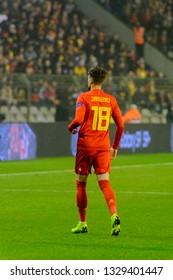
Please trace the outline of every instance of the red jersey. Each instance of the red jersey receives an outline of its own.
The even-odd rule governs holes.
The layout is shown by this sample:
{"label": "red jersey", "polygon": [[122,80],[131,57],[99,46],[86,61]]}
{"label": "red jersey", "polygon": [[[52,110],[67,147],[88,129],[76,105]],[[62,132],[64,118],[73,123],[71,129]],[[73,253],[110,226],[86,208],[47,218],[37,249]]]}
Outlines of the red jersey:
{"label": "red jersey", "polygon": [[79,126],[80,126],[79,134],[78,139],[77,148],[81,148],[85,150],[99,150],[101,151],[106,150],[110,150],[110,145],[109,128],[111,115],[116,124],[116,130],[114,140],[112,147],[117,150],[124,130],[124,126],[121,112],[118,106],[116,99],[111,95],[106,93],[100,89],[94,89],[90,91],[80,94],[77,99],[76,106],[76,115],[74,119],[68,127],[71,131]]}

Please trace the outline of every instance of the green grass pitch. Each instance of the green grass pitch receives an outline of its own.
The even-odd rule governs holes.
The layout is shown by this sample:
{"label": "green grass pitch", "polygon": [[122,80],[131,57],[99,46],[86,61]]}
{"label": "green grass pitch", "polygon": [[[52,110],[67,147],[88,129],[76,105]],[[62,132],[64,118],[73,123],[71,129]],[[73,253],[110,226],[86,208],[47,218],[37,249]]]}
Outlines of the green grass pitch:
{"label": "green grass pitch", "polygon": [[73,171],[74,163],[74,158],[70,157],[63,158],[41,159],[25,161],[0,162],[0,260],[7,260],[122,260],[161,260],[173,260],[173,154],[119,155],[112,163],[112,168],[110,180],[116,194],[119,215],[121,219],[121,232],[118,237],[110,236],[110,219],[109,212],[102,194],[97,185],[94,173],[89,177],[87,189],[88,193],[88,214],[87,219],[89,231],[87,234],[72,234],[71,229],[78,223],[78,216],[75,198],[75,175]]}

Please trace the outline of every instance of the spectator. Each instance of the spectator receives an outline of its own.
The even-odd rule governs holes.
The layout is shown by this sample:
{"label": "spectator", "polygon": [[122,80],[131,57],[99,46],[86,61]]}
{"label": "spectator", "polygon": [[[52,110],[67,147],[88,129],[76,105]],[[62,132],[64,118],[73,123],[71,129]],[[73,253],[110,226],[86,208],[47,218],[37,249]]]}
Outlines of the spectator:
{"label": "spectator", "polygon": [[148,104],[148,108],[153,111],[157,111],[157,95],[156,84],[154,79],[150,79],[148,83],[146,85],[146,91],[148,95],[149,102]]}
{"label": "spectator", "polygon": [[34,47],[32,43],[30,42],[29,46],[25,49],[24,54],[25,61],[28,62],[32,60],[36,60],[37,58],[37,54],[35,50],[34,51]]}
{"label": "spectator", "polygon": [[10,83],[5,76],[3,79],[3,83],[1,84],[0,91],[0,105],[12,105],[16,103],[13,93],[13,90]]}
{"label": "spectator", "polygon": [[85,66],[84,65],[83,61],[81,59],[78,64],[74,67],[74,74],[78,76],[82,76],[87,74],[87,71]]}
{"label": "spectator", "polygon": [[141,123],[142,117],[136,105],[135,104],[131,104],[129,111],[128,109],[127,111],[123,116],[123,122],[126,123]]}
{"label": "spectator", "polygon": [[147,72],[145,62],[143,59],[140,59],[138,66],[136,70],[137,77],[138,77],[142,79],[147,78],[148,73]]}
{"label": "spectator", "polygon": [[129,96],[129,100],[131,101],[133,97],[134,96],[136,91],[136,87],[135,82],[133,78],[129,77],[128,82]]}
{"label": "spectator", "polygon": [[156,91],[156,95],[157,111],[160,113],[162,113],[165,108],[166,110],[169,106],[171,99],[171,97],[169,101],[169,99],[165,91],[166,90],[161,89],[161,90]]}
{"label": "spectator", "polygon": [[32,90],[31,101],[33,105],[39,106],[40,102],[38,91],[38,89],[35,85]]}
{"label": "spectator", "polygon": [[143,108],[148,108],[149,100],[148,95],[144,86],[140,86],[139,89],[137,89],[132,99],[133,104],[136,104],[140,111]]}
{"label": "spectator", "polygon": [[136,57],[137,61],[141,59],[142,58],[144,58],[144,53],[145,37],[145,30],[144,25],[143,27],[139,21],[138,21],[134,27],[133,28],[134,35],[134,39],[136,51]]}
{"label": "spectator", "polygon": [[121,93],[120,91],[117,99],[120,109],[123,115],[125,113],[127,105],[127,95],[125,91],[121,91]]}
{"label": "spectator", "polygon": [[17,89],[14,95],[17,105],[20,105],[18,106],[22,105],[26,105],[26,93],[24,88],[21,88]]}
{"label": "spectator", "polygon": [[45,92],[48,88],[48,83],[43,81],[41,78],[39,81],[38,79],[38,88],[39,86],[38,94],[40,102],[40,105],[44,105],[44,101],[45,95],[44,94]]}
{"label": "spectator", "polygon": [[51,105],[53,103],[57,96],[56,88],[54,83],[50,83],[52,84],[48,84],[48,86],[44,92],[44,96],[45,102]]}

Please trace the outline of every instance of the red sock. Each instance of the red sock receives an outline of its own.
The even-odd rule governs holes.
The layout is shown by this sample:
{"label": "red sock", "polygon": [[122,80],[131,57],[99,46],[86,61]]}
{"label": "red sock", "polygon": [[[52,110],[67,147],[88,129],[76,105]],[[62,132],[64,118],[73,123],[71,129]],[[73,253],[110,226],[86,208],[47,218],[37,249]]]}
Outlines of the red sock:
{"label": "red sock", "polygon": [[87,201],[86,186],[86,182],[84,182],[76,181],[76,189],[77,187],[76,199],[78,210],[80,218],[81,223],[86,221],[86,215]]}
{"label": "red sock", "polygon": [[99,183],[100,188],[103,193],[107,204],[111,215],[116,214],[117,212],[116,204],[116,200],[114,192],[108,180],[101,180],[97,183]]}

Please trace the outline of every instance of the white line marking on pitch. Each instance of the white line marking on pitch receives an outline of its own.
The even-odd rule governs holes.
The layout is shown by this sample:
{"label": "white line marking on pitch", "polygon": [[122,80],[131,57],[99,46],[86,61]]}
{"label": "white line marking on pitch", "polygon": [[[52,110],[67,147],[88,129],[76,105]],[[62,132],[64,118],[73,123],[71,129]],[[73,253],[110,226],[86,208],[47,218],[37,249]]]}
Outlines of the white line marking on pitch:
{"label": "white line marking on pitch", "polygon": [[[46,193],[46,192],[53,193],[74,193],[76,192],[75,188],[72,190],[56,189],[52,190],[46,189],[45,190],[41,189],[10,189],[2,188],[4,189],[0,189],[0,192],[25,192]],[[123,194],[131,194],[148,195],[173,195],[173,192],[147,192],[129,191],[116,191],[116,193]],[[90,193],[94,193],[94,190],[89,190],[86,192]]]}
{"label": "white line marking on pitch", "polygon": [[169,192],[140,192],[126,191],[119,191],[116,193],[129,194],[140,194],[144,195],[142,194],[147,195],[173,195],[173,193]]}
{"label": "white line marking on pitch", "polygon": [[[12,173],[0,174],[0,177],[20,176],[33,175],[47,174],[60,173],[69,173],[74,172],[74,169],[66,169],[62,170],[56,170],[38,171],[28,172]],[[138,168],[149,167],[166,166],[172,166],[173,164],[173,162],[164,162],[166,163],[161,163],[143,164],[135,165],[117,166],[112,166],[111,169],[121,169]]]}

